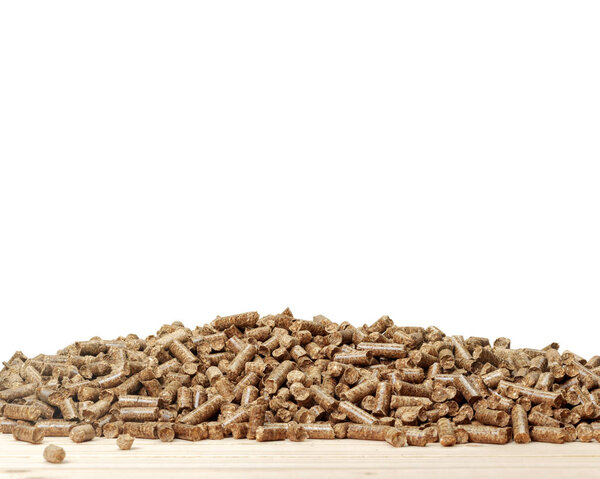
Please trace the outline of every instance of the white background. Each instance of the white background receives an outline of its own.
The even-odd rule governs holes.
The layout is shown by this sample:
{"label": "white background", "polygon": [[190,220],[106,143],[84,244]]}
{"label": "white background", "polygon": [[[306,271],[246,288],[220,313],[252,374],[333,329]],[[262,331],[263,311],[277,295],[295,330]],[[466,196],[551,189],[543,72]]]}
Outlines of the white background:
{"label": "white background", "polygon": [[542,347],[552,340],[587,357],[597,353],[600,312],[600,38],[598,2],[512,1],[361,1],[86,2],[1,2],[0,10],[0,356],[5,361],[17,348],[33,356],[94,335],[151,334],[165,322],[180,320],[193,327],[217,316],[251,310],[275,314],[289,305],[298,317],[309,318],[318,313],[359,325],[388,313],[400,325],[437,325],[450,334],[512,337],[514,346]]}

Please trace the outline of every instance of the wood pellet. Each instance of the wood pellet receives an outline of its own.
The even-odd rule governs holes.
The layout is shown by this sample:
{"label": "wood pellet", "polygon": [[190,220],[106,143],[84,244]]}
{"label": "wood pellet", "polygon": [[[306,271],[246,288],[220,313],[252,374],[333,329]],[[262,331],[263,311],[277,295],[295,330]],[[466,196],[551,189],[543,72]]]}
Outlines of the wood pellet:
{"label": "wood pellet", "polygon": [[65,450],[62,447],[51,444],[44,449],[43,456],[46,461],[51,463],[56,464],[63,462],[66,456]]}
{"label": "wood pellet", "polygon": [[[41,444],[44,437],[70,437],[73,442],[86,442],[98,437],[115,438],[119,448],[128,450],[135,438],[190,441],[219,440],[228,437],[266,441],[301,441],[317,439],[359,439],[386,442],[394,447],[421,446],[436,442],[448,448],[468,442],[494,444],[544,442],[598,441],[600,437],[600,355],[587,360],[569,351],[560,352],[557,342],[540,348],[511,349],[511,340],[503,337],[493,341],[480,337],[449,336],[436,327],[397,326],[385,315],[370,325],[355,327],[345,321],[338,324],[319,314],[311,320],[296,319],[288,308],[280,314],[261,316],[255,312],[218,317],[209,324],[189,329],[179,322],[162,326],[156,334],[143,339],[133,334],[106,341],[97,337],[73,343],[54,354],[41,354],[30,358],[18,351],[4,363],[0,375],[0,432],[29,443]],[[43,454],[49,462],[61,462],[65,451],[50,445]]]}

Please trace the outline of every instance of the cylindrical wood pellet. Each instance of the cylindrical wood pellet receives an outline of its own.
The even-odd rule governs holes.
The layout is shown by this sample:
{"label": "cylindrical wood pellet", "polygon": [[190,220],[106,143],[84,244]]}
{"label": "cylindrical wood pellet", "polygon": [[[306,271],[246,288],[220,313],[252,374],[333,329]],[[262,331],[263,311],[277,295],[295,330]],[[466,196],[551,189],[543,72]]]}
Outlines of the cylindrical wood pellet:
{"label": "cylindrical wood pellet", "polygon": [[565,433],[563,429],[556,427],[535,426],[531,428],[531,437],[533,441],[540,442],[544,442],[561,444],[565,442]]}
{"label": "cylindrical wood pellet", "polygon": [[51,444],[44,449],[43,456],[46,461],[51,463],[56,464],[63,462],[66,456],[65,450],[62,447]]}
{"label": "cylindrical wood pellet", "polygon": [[12,433],[15,440],[21,441],[28,442],[32,444],[38,444],[42,443],[44,437],[44,433],[42,429],[37,427],[24,424],[18,424],[12,428]]}
{"label": "cylindrical wood pellet", "polygon": [[95,438],[96,434],[95,430],[92,425],[88,424],[82,424],[71,428],[69,436],[73,442],[79,443],[89,441]]}
{"label": "cylindrical wood pellet", "polygon": [[516,443],[523,444],[530,442],[531,438],[529,432],[529,426],[528,421],[527,414],[525,410],[522,406],[517,404],[512,409],[511,415],[512,423],[513,437]]}
{"label": "cylindrical wood pellet", "polygon": [[128,434],[120,434],[117,438],[116,443],[120,450],[127,450],[131,449],[132,446],[135,438]]}

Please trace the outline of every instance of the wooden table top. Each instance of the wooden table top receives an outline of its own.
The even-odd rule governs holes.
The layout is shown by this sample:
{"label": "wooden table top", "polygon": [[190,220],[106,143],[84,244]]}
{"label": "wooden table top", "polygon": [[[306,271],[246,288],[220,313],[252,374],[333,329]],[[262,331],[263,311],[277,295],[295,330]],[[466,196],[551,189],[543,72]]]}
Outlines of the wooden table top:
{"label": "wooden table top", "polygon": [[[572,443],[560,445],[538,443],[498,445],[467,444],[448,448],[433,443],[424,448],[414,447],[394,448],[385,443],[353,440],[308,440],[299,444],[287,441],[260,443],[254,441],[226,439],[219,441],[206,440],[194,443],[178,440],[171,443],[137,439],[130,451],[119,451],[114,439],[97,438],[90,442],[81,444],[72,443],[68,438],[46,438],[41,446],[14,441],[10,435],[0,435],[0,478],[86,478],[111,479],[117,477],[140,478],[245,478],[288,479],[294,477],[308,478],[389,477],[415,478],[438,477],[447,479],[475,477],[481,479],[494,477],[561,478],[600,477],[600,442]],[[64,463],[57,465],[46,463],[41,455],[45,446],[52,443],[62,446],[66,451],[67,457]]]}

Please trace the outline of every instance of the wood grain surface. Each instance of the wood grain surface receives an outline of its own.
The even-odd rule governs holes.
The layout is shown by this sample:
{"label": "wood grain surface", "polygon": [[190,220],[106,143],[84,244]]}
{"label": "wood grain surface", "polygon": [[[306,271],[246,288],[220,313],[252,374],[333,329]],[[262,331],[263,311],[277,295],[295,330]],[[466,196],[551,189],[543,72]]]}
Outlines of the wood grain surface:
{"label": "wood grain surface", "polygon": [[[561,445],[534,443],[523,445],[511,444],[502,446],[470,444],[444,448],[435,443],[423,448],[415,447],[393,448],[385,443],[351,440],[310,440],[301,443],[283,442],[258,443],[253,441],[227,439],[219,441],[207,440],[195,443],[177,440],[172,443],[137,439],[130,451],[119,451],[114,440],[101,438],[82,444],[74,444],[67,438],[47,438],[41,446],[14,441],[10,435],[0,435],[0,478],[78,478],[180,478],[184,477],[289,479],[297,477],[306,478],[392,477],[411,478],[437,477],[447,479],[475,477],[479,479],[496,477],[559,478],[577,478],[600,477],[600,443],[573,443]],[[67,457],[64,463],[57,465],[46,463],[42,456],[44,447],[50,443],[62,446],[66,451]]]}

